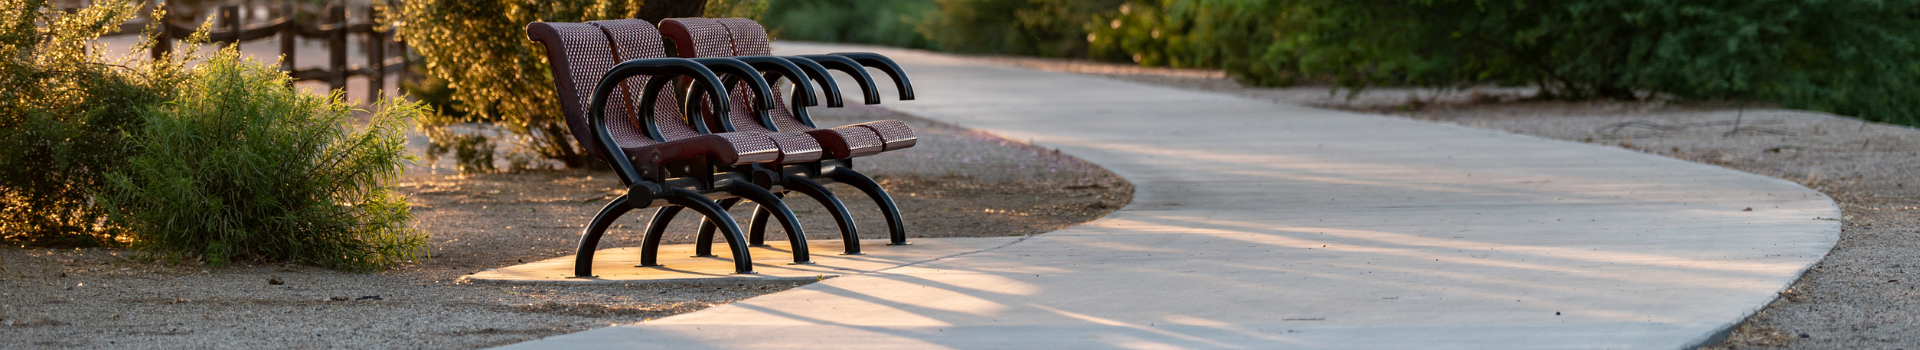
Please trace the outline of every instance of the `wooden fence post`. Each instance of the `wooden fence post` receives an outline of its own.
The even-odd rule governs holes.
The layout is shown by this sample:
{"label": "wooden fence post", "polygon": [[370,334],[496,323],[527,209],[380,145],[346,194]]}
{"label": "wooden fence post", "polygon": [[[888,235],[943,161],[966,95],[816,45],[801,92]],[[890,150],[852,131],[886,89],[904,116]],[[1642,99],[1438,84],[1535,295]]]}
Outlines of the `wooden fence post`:
{"label": "wooden fence post", "polygon": [[173,15],[171,9],[172,9],[171,2],[157,2],[155,6],[165,6],[167,11],[164,12],[160,18],[153,18],[149,20],[159,23],[158,30],[152,34],[154,45],[152,46],[150,54],[153,60],[158,61],[171,51],[172,47],[172,41],[170,36],[168,35],[170,24],[169,18]]}
{"label": "wooden fence post", "polygon": [[367,40],[365,50],[368,56],[367,61],[372,73],[368,78],[369,89],[367,103],[374,103],[380,98],[384,91],[385,59],[385,50],[387,33],[379,30],[379,15],[377,9],[370,6],[367,12],[368,23],[372,24],[366,36]]}
{"label": "wooden fence post", "polygon": [[[411,81],[411,74],[407,56],[408,50],[404,38],[397,35],[398,26],[389,29],[397,31],[395,32],[390,32],[389,36],[396,54],[400,59],[397,65],[397,69],[396,80],[402,84],[404,84]],[[398,0],[387,0],[388,8],[398,10],[400,7]]]}
{"label": "wooden fence post", "polygon": [[282,26],[279,31],[279,43],[282,62],[282,69],[290,74],[295,71],[296,43],[298,30],[298,24],[295,5],[291,2],[284,2],[281,7]]}
{"label": "wooden fence post", "polygon": [[217,21],[219,27],[224,27],[226,32],[230,35],[230,39],[221,41],[220,48],[235,47],[236,51],[240,42],[243,26],[240,18],[238,6],[228,5],[224,5],[219,8]]}
{"label": "wooden fence post", "polygon": [[332,31],[329,39],[330,53],[330,67],[332,75],[330,79],[330,90],[344,90],[348,71],[346,62],[347,46],[347,33],[346,7],[336,4],[328,6],[329,20],[332,25]]}

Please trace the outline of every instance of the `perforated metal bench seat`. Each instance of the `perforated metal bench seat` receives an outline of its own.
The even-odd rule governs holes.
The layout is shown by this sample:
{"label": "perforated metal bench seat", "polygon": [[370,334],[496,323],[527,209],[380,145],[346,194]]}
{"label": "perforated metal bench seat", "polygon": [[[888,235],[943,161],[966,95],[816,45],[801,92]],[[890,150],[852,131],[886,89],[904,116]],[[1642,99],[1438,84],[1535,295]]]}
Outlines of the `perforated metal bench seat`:
{"label": "perforated metal bench seat", "polygon": [[[646,21],[635,19],[593,21],[587,23],[599,28],[611,38],[616,59],[623,60],[667,57],[658,30]],[[797,133],[781,133],[768,130],[741,130],[737,132],[722,132],[730,138],[746,138],[750,135],[762,135],[774,147],[775,157],[767,161],[773,163],[814,161],[820,158],[821,146],[810,137]],[[684,137],[693,137],[700,132],[683,126],[689,125],[686,120],[689,114],[681,108],[663,108],[656,108],[656,122],[669,140]],[[750,101],[755,100],[743,88],[729,92],[729,100],[748,110],[736,112],[751,113]],[[641,83],[628,83],[627,90],[629,96],[639,96]],[[664,89],[668,91],[678,91],[670,82]],[[675,129],[673,134],[667,134],[669,128]]]}
{"label": "perforated metal bench seat", "polygon": [[[794,101],[789,109],[779,86],[771,86],[766,93],[776,102],[763,112],[744,108],[750,90],[741,85],[730,86],[731,113],[714,117],[710,124],[730,126],[743,131],[766,132],[801,132],[814,139],[828,154],[820,161],[802,164],[782,163],[778,169],[786,175],[782,183],[804,186],[785,186],[815,197],[839,223],[848,255],[860,252],[856,230],[847,210],[837,197],[816,183],[838,182],[850,185],[867,195],[881,210],[889,229],[890,245],[906,244],[905,227],[899,209],[885,189],[870,178],[853,169],[853,158],[912,147],[918,142],[911,128],[896,120],[882,120],[830,128],[817,128],[804,107],[818,104],[816,90],[808,83],[817,82],[829,107],[839,107],[842,102],[837,86],[828,70],[840,70],[854,76],[868,104],[879,103],[879,98],[866,67],[872,65],[887,73],[899,87],[902,100],[912,100],[912,89],[899,67],[883,56],[863,53],[777,57],[771,56],[765,29],[748,19],[674,18],[660,21],[660,33],[671,39],[678,55],[685,58],[729,57],[752,63],[769,80],[787,78],[795,83]],[[764,218],[772,213],[757,209],[750,230],[750,236],[757,237],[765,232]],[[703,227],[699,237],[710,235],[712,227]],[[721,201],[724,208],[736,202]]]}
{"label": "perforated metal bench seat", "polygon": [[[569,130],[584,145],[599,142],[584,117],[590,95],[598,81],[597,73],[606,71],[618,63],[604,34],[598,27],[581,23],[542,23],[529,24],[528,30],[530,37],[549,46],[549,61],[556,81],[570,83],[556,85],[560,102],[566,111]],[[666,140],[657,141],[647,136],[631,117],[608,118],[607,124],[613,143],[623,150],[633,162],[663,163],[710,155],[725,164],[745,164],[770,162],[780,157],[778,147],[770,140],[757,135],[700,134],[684,123],[662,123],[658,129]],[[673,100],[661,100],[655,109],[662,118],[682,118],[677,115],[680,108]],[[623,84],[628,87],[614,93],[613,101],[627,101],[630,94],[640,91],[633,85],[644,84],[648,76]],[[626,103],[609,103],[606,114],[613,116],[630,116],[632,107]],[[604,160],[606,155],[597,147],[584,147],[591,155]],[[595,76],[576,76],[576,72],[596,72]]]}
{"label": "perforated metal bench seat", "polygon": [[[835,158],[842,159],[872,155],[887,151],[909,148],[917,144],[917,137],[909,126],[897,120],[880,120],[830,128],[817,128],[811,124],[809,119],[798,115],[781,102],[783,93],[775,87],[774,96],[777,106],[767,111],[770,121],[780,131],[803,132],[811,136]],[[661,32],[673,40],[681,57],[767,56],[772,54],[766,32],[757,22],[743,18],[678,18],[662,20]],[[736,127],[757,126],[752,112],[740,109],[741,99],[735,98],[734,118]]]}

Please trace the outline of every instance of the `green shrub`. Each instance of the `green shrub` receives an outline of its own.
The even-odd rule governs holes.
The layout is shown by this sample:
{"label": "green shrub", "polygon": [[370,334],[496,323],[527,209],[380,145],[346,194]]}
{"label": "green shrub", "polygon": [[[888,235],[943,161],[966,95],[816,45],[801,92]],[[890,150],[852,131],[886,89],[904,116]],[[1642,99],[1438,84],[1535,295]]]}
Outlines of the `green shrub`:
{"label": "green shrub", "polygon": [[782,39],[828,42],[850,42],[925,49],[935,48],[932,42],[915,30],[916,26],[936,10],[933,0],[783,0],[771,3],[767,8],[763,24]]}
{"label": "green shrub", "polygon": [[115,231],[101,222],[102,214],[92,196],[105,186],[104,175],[122,165],[130,153],[128,133],[140,127],[139,111],[169,98],[182,73],[177,61],[146,62],[123,58],[113,62],[101,56],[103,46],[89,42],[137,15],[136,3],[104,1],[67,16],[44,0],[0,0],[0,67],[0,240],[31,245],[85,246],[115,245]]}
{"label": "green shrub", "polygon": [[1292,47],[1299,44],[1301,27],[1316,22],[1310,8],[1295,3],[1260,1],[1203,1],[1166,0],[1129,2],[1116,9],[1093,17],[1093,22],[1088,24],[1090,53],[1095,58],[1133,62],[1148,66],[1168,66],[1180,68],[1222,68],[1243,81],[1258,85],[1289,85],[1301,82],[1300,69],[1294,66],[1299,57],[1293,54]]}
{"label": "green shrub", "polygon": [[424,236],[407,227],[410,214],[406,201],[390,187],[409,157],[404,147],[404,121],[427,112],[420,104],[386,101],[363,127],[355,127],[347,120],[355,110],[336,92],[332,99],[306,94],[290,88],[290,78],[275,65],[244,59],[229,48],[198,64],[173,100],[144,110],[145,127],[133,135],[139,149],[124,166],[108,176],[113,188],[100,198],[114,221],[128,228],[136,247],[168,257],[201,259],[218,266],[236,259],[293,262],[349,270],[375,269],[417,257],[424,248]]}
{"label": "green shrub", "polygon": [[921,33],[939,44],[943,49],[958,52],[1078,58],[1087,56],[1088,24],[1096,14],[1116,8],[1126,0],[937,0],[938,12],[919,26]]}
{"label": "green shrub", "polygon": [[[431,98],[423,100],[440,112],[415,120],[433,142],[431,158],[448,151],[471,155],[461,158],[462,168],[469,171],[490,171],[492,143],[504,141],[514,145],[505,157],[520,167],[539,159],[557,160],[567,167],[599,166],[572,141],[556,97],[544,49],[527,38],[524,27],[535,21],[570,22],[628,18],[645,2],[640,0],[563,0],[559,1],[455,0],[421,0],[404,2],[400,12],[404,25],[396,29],[418,54],[424,68],[425,84],[409,85],[409,92]],[[754,17],[767,6],[764,0],[710,0],[706,5],[707,16]],[[455,132],[449,129],[461,124],[504,133],[507,137],[497,139],[473,132]],[[433,92],[434,84],[441,84],[450,91]]]}
{"label": "green shrub", "polygon": [[1879,121],[1913,124],[1920,120],[1920,64],[1912,60],[1920,51],[1920,1],[1730,0],[1702,1],[1642,0],[1631,1],[1301,0],[1166,0],[1134,2],[1096,17],[1090,25],[1095,55],[1130,56],[1144,64],[1219,68],[1254,84],[1283,85],[1306,79],[1330,79],[1353,89],[1375,84],[1450,87],[1492,83],[1538,85],[1548,97],[1636,99],[1656,95],[1703,99],[1757,99],[1777,101],[1791,107],[1828,111]]}
{"label": "green shrub", "polygon": [[706,0],[703,17],[714,18],[748,18],[762,21],[762,16],[770,6],[769,0]]}

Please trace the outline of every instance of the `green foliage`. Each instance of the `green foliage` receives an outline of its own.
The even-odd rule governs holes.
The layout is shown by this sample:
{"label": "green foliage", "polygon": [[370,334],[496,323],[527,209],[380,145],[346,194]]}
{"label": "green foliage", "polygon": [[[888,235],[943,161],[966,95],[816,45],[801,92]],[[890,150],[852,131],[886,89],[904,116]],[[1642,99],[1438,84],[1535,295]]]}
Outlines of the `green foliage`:
{"label": "green foliage", "polygon": [[180,89],[178,98],[144,110],[145,127],[134,135],[139,149],[122,168],[108,176],[113,189],[100,198],[114,221],[130,229],[136,247],[170,257],[199,258],[218,266],[236,259],[294,262],[348,270],[370,270],[414,258],[424,249],[424,236],[406,227],[411,217],[406,201],[390,187],[409,158],[404,147],[404,120],[427,113],[421,104],[386,101],[363,127],[353,127],[348,120],[354,110],[337,92],[332,99],[306,94],[290,88],[291,79],[274,65],[245,59],[229,48],[198,64]]}
{"label": "green foliage", "polygon": [[1081,57],[1087,55],[1086,23],[1097,14],[1114,8],[1126,0],[775,0],[766,10],[764,24],[782,38],[826,42],[849,42],[964,52],[1057,57]]}
{"label": "green foliage", "polygon": [[[0,240],[37,245],[88,246],[116,244],[116,231],[101,223],[102,213],[94,204],[93,194],[105,186],[104,175],[121,166],[131,153],[128,133],[141,127],[140,110],[170,98],[172,88],[183,76],[179,61],[139,62],[126,58],[111,62],[99,54],[104,47],[89,41],[113,30],[136,15],[136,3],[104,1],[67,16],[45,0],[0,0],[0,96]],[[144,52],[144,44],[133,52]]]}
{"label": "green foliage", "polygon": [[[514,151],[547,159],[558,160],[570,168],[589,165],[589,157],[571,141],[554,89],[543,49],[527,38],[524,29],[527,24],[538,21],[571,22],[624,18],[635,12],[642,3],[636,0],[565,0],[561,1],[455,0],[405,1],[400,10],[405,24],[397,28],[399,33],[419,55],[424,64],[427,78],[443,81],[452,89],[449,101],[428,101],[441,111],[416,120],[438,149],[459,149],[464,141],[468,148],[476,147],[471,135],[448,130],[451,126],[468,123],[493,127],[513,135]],[[482,139],[478,144],[487,148],[490,143]]]}
{"label": "green foliage", "polygon": [[762,23],[781,38],[825,42],[850,42],[926,49],[935,48],[932,42],[915,30],[916,26],[936,10],[933,0],[782,0],[771,3],[765,10],[766,17]]}
{"label": "green foliage", "polygon": [[1250,83],[1276,85],[1328,78],[1350,89],[1379,84],[1454,87],[1486,83],[1539,85],[1548,97],[1637,99],[1655,95],[1703,99],[1757,99],[1777,101],[1787,106],[1834,112],[1872,120],[1911,124],[1920,122],[1920,64],[1912,60],[1920,50],[1920,1],[1733,0],[1531,1],[1403,0],[1342,1],[1337,0],[1165,0],[1134,2],[1095,18],[1090,39],[1096,55],[1137,57],[1141,64],[1222,68]]}
{"label": "green foliage", "polygon": [[938,13],[922,22],[919,28],[921,33],[939,44],[943,49],[958,52],[1040,56],[1047,57],[1084,57],[1088,54],[1087,29],[1096,14],[1114,9],[1125,0],[937,0]]}
{"label": "green foliage", "polygon": [[703,17],[712,18],[747,18],[757,20],[763,20],[762,16],[770,6],[768,0],[706,0]]}
{"label": "green foliage", "polygon": [[436,113],[416,121],[422,131],[430,140],[426,152],[431,161],[438,162],[440,157],[450,152],[454,154],[455,164],[462,173],[482,173],[495,171],[495,148],[489,135],[473,129],[470,124],[453,124],[467,119],[469,114],[457,107],[453,96],[456,92],[447,81],[426,73],[424,64],[418,63],[418,56],[411,56],[409,70],[419,78],[402,82],[401,86],[411,98],[431,106]]}

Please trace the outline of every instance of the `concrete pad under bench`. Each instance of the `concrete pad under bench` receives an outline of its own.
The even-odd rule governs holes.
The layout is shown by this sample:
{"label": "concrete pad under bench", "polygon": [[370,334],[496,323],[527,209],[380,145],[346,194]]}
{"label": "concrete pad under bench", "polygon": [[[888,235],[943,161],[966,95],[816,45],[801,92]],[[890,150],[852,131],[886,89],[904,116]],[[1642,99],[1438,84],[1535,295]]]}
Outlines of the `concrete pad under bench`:
{"label": "concrete pad under bench", "polygon": [[843,255],[843,241],[822,239],[809,242],[812,264],[793,264],[788,242],[768,242],[768,246],[750,248],[756,274],[734,274],[733,261],[724,242],[714,244],[715,257],[694,257],[694,244],[663,245],[658,257],[661,267],[638,267],[641,247],[626,247],[597,250],[594,261],[594,278],[573,278],[575,259],[572,255],[480,272],[462,277],[465,281],[499,283],[577,284],[609,284],[754,280],[758,281],[811,280],[880,271],[1005,246],[1026,237],[913,239],[910,245],[889,246],[886,240],[862,240],[862,255]]}

